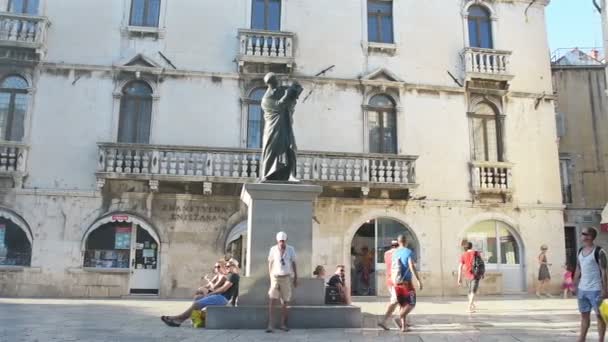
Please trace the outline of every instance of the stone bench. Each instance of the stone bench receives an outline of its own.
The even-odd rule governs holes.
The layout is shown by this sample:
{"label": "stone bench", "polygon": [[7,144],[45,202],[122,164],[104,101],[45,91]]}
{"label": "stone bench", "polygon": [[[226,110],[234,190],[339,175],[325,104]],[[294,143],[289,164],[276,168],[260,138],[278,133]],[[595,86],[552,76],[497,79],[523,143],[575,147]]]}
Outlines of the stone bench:
{"label": "stone bench", "polygon": [[[289,319],[288,324],[290,328],[295,329],[351,328],[361,328],[362,324],[362,317],[361,308],[353,306],[341,305],[314,305],[309,306],[294,306],[289,308]],[[268,310],[267,306],[240,306],[236,307],[224,306],[207,306],[206,329],[265,329],[267,325]],[[279,327],[280,313],[280,306],[275,306],[276,310],[273,311],[273,317],[275,321],[274,327]]]}

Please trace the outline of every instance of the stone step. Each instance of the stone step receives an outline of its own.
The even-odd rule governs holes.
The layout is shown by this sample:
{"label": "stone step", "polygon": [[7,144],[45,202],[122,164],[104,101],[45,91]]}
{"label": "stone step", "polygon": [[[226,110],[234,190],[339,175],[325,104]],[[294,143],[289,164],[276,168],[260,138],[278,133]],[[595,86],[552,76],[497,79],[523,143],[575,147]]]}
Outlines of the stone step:
{"label": "stone step", "polygon": [[[340,306],[326,305],[320,306],[295,306],[289,308],[289,317],[288,324],[290,328],[299,329],[309,329],[313,328],[317,329],[330,328],[361,328],[363,319],[360,307],[342,305]],[[206,329],[265,329],[267,325],[268,309],[266,306],[240,306],[236,307],[224,306],[207,306]],[[273,312],[275,327],[279,327],[280,311],[280,307],[276,306]]]}

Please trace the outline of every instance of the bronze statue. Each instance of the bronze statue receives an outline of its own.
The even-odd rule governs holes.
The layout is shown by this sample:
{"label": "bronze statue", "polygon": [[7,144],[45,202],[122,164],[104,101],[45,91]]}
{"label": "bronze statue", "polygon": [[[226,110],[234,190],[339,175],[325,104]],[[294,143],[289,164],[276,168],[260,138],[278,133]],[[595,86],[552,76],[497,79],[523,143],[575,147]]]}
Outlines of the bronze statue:
{"label": "bronze statue", "polygon": [[261,181],[279,181],[300,182],[296,177],[296,153],[297,149],[293,129],[293,116],[297,100],[303,89],[299,83],[295,82],[290,87],[280,86],[277,78],[274,73],[267,73],[264,78],[264,82],[268,85],[268,89],[262,99],[261,104],[264,115],[264,127],[262,153]]}

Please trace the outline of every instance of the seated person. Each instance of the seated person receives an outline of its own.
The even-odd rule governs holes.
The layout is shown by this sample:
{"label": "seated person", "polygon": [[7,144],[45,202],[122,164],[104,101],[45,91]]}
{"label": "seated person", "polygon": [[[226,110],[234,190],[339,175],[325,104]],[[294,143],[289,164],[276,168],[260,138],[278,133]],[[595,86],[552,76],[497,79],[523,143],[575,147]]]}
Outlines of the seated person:
{"label": "seated person", "polygon": [[223,267],[223,261],[218,261],[215,265],[213,271],[214,275],[210,280],[207,274],[200,280],[204,281],[204,285],[198,288],[195,294],[194,300],[199,299],[207,295],[212,290],[220,287],[224,283],[226,279],[225,273],[225,267]]}
{"label": "seated person", "polygon": [[227,273],[225,282],[218,288],[211,291],[204,297],[195,300],[189,308],[181,314],[174,316],[161,316],[162,321],[169,326],[174,327],[179,327],[185,320],[189,319],[193,310],[201,310],[209,306],[218,306],[227,305],[232,298],[238,295],[239,278],[240,278],[236,270],[238,270],[237,265],[230,261],[226,265],[226,269]]}
{"label": "seated person", "polygon": [[328,286],[337,288],[340,294],[343,303],[350,305],[350,296],[347,288],[345,284],[345,269],[344,265],[337,265],[335,274],[332,276],[328,282]]}
{"label": "seated person", "polygon": [[320,279],[324,280],[325,278],[326,273],[324,267],[321,265],[317,265],[314,271],[313,272],[313,277],[316,279]]}

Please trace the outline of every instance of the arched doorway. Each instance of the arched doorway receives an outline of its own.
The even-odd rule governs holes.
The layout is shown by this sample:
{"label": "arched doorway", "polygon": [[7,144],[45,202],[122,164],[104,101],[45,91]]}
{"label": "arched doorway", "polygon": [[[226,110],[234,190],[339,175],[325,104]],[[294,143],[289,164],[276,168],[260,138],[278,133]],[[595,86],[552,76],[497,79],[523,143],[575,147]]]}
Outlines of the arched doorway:
{"label": "arched doorway", "polygon": [[388,218],[378,218],[369,220],[358,229],[353,238],[351,245],[351,291],[354,296],[376,296],[378,293],[378,287],[383,285],[381,276],[385,274],[384,252],[391,248],[391,241],[397,238],[398,235],[405,234],[408,241],[408,248],[412,249],[417,260],[419,256],[419,247],[417,239],[411,230],[401,222]]}
{"label": "arched doorway", "polygon": [[224,251],[225,253],[238,261],[241,269],[246,270],[246,266],[247,244],[247,221],[243,221],[233,227],[228,236],[225,243],[225,247]]}
{"label": "arched doorway", "polygon": [[160,240],[155,230],[145,221],[131,214],[115,213],[98,219],[87,231],[83,239],[82,249],[84,253],[83,268],[97,268],[120,271],[125,269],[129,274],[129,293],[134,294],[158,294],[160,285]]}
{"label": "arched doorway", "polygon": [[486,220],[477,223],[467,229],[463,240],[471,242],[474,249],[480,252],[486,264],[486,271],[494,271],[502,273],[503,285],[503,292],[508,293],[514,293],[523,291],[525,287],[525,281],[523,263],[524,258],[521,240],[515,231],[508,225],[502,221],[494,220]]}

